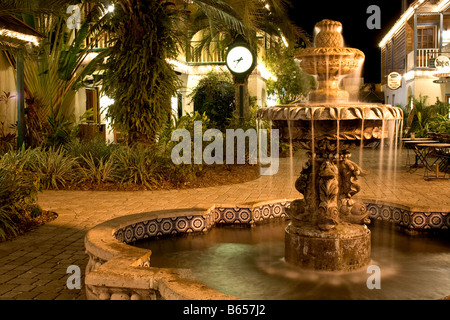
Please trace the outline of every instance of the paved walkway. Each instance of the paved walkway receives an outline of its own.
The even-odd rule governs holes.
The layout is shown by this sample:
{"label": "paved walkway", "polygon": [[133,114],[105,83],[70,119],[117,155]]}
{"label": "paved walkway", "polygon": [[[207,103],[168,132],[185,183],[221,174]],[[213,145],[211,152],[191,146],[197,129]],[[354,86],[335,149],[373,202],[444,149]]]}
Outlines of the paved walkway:
{"label": "paved walkway", "polygon": [[[214,204],[240,203],[258,200],[291,199],[300,196],[293,186],[297,175],[306,159],[304,153],[300,152],[293,160],[292,167],[290,159],[281,159],[279,173],[272,177],[264,176],[256,180],[241,184],[199,189],[135,192],[46,191],[39,195],[39,203],[43,209],[57,212],[59,216],[56,220],[32,232],[11,241],[0,243],[0,299],[34,299],[38,300],[69,299],[85,299],[84,288],[72,290],[67,289],[66,282],[69,275],[65,272],[70,265],[79,265],[83,273],[88,260],[84,250],[84,236],[89,229],[104,221],[120,216],[155,210],[196,207],[208,207]],[[405,167],[406,149],[398,157],[398,170],[393,170],[393,166],[388,166],[387,159],[396,157],[387,150],[380,152],[379,150],[365,149],[362,164],[367,173],[359,179],[362,189],[358,196],[362,198],[378,199],[416,206],[431,207],[450,207],[450,181],[424,181],[422,168],[413,173],[407,173]],[[359,151],[355,150],[353,158],[354,162],[359,162]],[[384,156],[383,167],[379,165],[380,153]]]}

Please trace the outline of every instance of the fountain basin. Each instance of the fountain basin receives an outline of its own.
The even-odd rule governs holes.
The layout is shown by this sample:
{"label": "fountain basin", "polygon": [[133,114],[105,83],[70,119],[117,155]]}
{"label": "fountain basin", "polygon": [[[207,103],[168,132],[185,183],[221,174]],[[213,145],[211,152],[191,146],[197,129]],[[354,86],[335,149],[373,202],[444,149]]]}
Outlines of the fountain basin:
{"label": "fountain basin", "polygon": [[[249,226],[285,217],[286,208],[291,204],[293,200],[284,200],[240,205],[217,205],[207,209],[191,209],[156,211],[121,217],[102,223],[89,231],[85,238],[85,246],[89,259],[86,269],[85,286],[87,299],[96,300],[123,300],[138,299],[149,300],[153,299],[174,300],[222,300],[239,299],[235,296],[224,294],[206,285],[195,278],[190,270],[183,268],[161,268],[153,266],[151,253],[148,249],[138,248],[131,245],[136,241],[144,239],[154,239],[185,234],[205,233],[216,226],[227,224],[237,226]],[[450,226],[450,216],[447,208],[414,208],[403,205],[373,200],[364,200],[372,220],[389,222],[411,233],[420,233],[427,230],[447,231]],[[348,277],[355,272],[347,272]],[[317,273],[307,273],[316,277]],[[442,297],[448,295],[447,291]]]}

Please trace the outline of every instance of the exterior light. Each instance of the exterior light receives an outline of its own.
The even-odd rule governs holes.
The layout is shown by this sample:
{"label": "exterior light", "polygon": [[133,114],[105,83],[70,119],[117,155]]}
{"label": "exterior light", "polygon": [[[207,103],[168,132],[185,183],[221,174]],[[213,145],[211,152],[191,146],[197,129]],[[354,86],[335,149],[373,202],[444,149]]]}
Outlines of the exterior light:
{"label": "exterior light", "polygon": [[[400,18],[394,25],[382,40],[379,44],[380,48],[384,47],[387,42],[394,36],[396,32],[398,32],[405,22],[410,19],[413,15],[415,11],[425,0],[418,0],[412,4],[402,15]],[[450,0],[443,0],[443,2],[446,1],[450,2]]]}
{"label": "exterior light", "polygon": [[14,31],[6,29],[0,29],[0,35],[7,37],[13,38],[24,41],[32,43],[36,46],[39,44],[39,38],[35,36],[31,35],[29,35]]}

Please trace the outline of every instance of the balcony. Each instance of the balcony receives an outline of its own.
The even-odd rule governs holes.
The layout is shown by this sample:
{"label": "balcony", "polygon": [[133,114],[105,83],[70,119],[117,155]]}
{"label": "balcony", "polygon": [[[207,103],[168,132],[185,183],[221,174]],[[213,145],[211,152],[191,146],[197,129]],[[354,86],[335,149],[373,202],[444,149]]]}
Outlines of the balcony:
{"label": "balcony", "polygon": [[210,45],[210,51],[205,48],[201,50],[197,49],[201,42],[202,41],[191,41],[191,47],[190,52],[187,58],[188,65],[212,65],[216,64],[225,65],[225,50],[220,50],[215,42]]}
{"label": "balcony", "polygon": [[430,60],[433,59],[437,58],[440,54],[440,52],[439,48],[427,48],[423,49],[417,49],[417,56],[416,65],[414,62],[414,58],[415,56],[414,51],[409,52],[407,58],[407,71],[413,70],[414,68],[419,69],[427,69],[435,67],[431,65],[430,64]]}

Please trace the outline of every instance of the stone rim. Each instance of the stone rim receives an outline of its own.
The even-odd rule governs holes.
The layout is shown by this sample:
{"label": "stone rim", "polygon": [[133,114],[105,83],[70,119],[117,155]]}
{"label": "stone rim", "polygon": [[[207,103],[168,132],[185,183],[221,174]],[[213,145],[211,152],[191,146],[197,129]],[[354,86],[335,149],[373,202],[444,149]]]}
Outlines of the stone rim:
{"label": "stone rim", "polygon": [[257,113],[257,119],[262,120],[285,121],[296,121],[301,120],[305,121],[318,120],[403,120],[403,112],[401,108],[395,107],[388,105],[362,104],[355,104],[347,103],[345,104],[310,104],[281,105],[273,107],[260,109]]}

